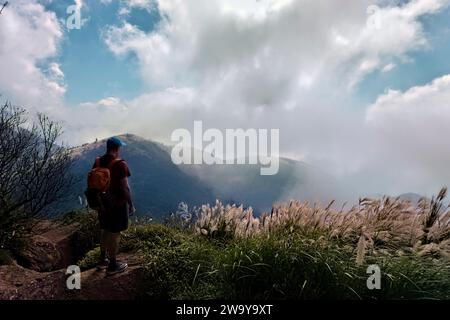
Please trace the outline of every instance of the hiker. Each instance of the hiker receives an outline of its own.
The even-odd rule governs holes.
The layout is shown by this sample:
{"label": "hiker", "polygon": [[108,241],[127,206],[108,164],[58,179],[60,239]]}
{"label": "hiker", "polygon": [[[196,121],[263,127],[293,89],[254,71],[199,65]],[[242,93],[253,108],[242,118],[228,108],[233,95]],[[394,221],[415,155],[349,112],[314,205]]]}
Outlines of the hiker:
{"label": "hiker", "polygon": [[[127,145],[117,137],[112,137],[107,140],[107,146],[106,154],[100,157],[97,157],[88,178],[88,189],[94,189],[89,184],[96,184],[105,183],[105,186],[97,189],[103,189],[98,194],[100,204],[95,208],[98,212],[98,217],[101,230],[100,255],[100,259],[97,266],[98,271],[106,268],[107,275],[123,272],[128,266],[127,264],[116,260],[119,244],[120,233],[128,228],[128,216],[135,212],[135,208],[131,199],[131,191],[128,183],[128,179],[130,172],[126,162],[118,157],[121,147]],[[88,196],[88,203],[91,197]],[[107,170],[105,175],[105,168]]]}

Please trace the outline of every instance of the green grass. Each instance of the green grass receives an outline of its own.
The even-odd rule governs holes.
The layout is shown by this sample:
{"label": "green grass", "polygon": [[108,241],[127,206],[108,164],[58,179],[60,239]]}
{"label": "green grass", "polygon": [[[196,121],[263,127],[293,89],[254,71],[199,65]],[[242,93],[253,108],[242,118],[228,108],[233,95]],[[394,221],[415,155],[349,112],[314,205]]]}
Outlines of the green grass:
{"label": "green grass", "polygon": [[[318,232],[309,234],[298,230],[274,233],[269,236],[263,235],[242,239],[221,238],[213,239],[175,228],[159,224],[133,225],[123,234],[121,248],[123,252],[140,252],[144,257],[145,280],[142,287],[141,298],[148,299],[212,299],[216,298],[229,299],[450,299],[450,265],[446,261],[410,254],[401,256],[389,255],[366,256],[365,264],[358,266],[355,262],[356,253],[353,247],[336,240],[328,239]],[[381,290],[369,290],[366,285],[366,281],[369,276],[366,272],[368,264],[378,264],[381,269]],[[81,263],[83,268],[92,267],[98,257],[98,248],[87,254]]]}

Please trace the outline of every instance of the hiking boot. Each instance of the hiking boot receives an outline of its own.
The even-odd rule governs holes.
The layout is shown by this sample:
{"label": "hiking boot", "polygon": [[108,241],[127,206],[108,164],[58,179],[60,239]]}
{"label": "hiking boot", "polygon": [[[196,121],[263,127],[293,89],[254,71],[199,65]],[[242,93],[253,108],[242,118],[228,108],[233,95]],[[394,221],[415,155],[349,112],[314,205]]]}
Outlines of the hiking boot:
{"label": "hiking boot", "polygon": [[115,263],[109,263],[106,273],[107,273],[107,276],[112,275],[123,272],[128,267],[127,263],[117,262]]}
{"label": "hiking boot", "polygon": [[98,262],[96,267],[98,271],[100,271],[106,269],[109,265],[109,259],[107,258],[103,259],[100,259]]}

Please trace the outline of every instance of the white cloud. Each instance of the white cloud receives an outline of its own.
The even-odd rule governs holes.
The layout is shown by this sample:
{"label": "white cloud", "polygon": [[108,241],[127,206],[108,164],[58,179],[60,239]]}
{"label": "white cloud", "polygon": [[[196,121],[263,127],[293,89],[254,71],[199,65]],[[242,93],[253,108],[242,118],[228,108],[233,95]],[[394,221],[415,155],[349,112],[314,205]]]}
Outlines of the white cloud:
{"label": "white cloud", "polygon": [[[186,124],[187,119],[194,119],[196,111],[203,112],[195,106],[197,95],[192,89],[168,88],[162,91],[142,95],[126,102],[117,97],[108,97],[95,102],[82,103],[75,108],[68,109],[60,116],[64,123],[67,138],[71,144],[76,145],[98,138],[103,138],[112,135],[130,132],[161,141],[167,142],[172,130]],[[185,116],[185,121],[180,116],[181,114]],[[180,101],[185,102],[181,106]]]}
{"label": "white cloud", "polygon": [[155,9],[155,4],[154,0],[121,0],[121,5],[118,12],[119,16],[128,16],[130,13],[132,9],[142,9],[146,10],[150,12],[151,10]]}
{"label": "white cloud", "polygon": [[[132,130],[136,133],[167,142],[173,129],[192,126],[193,121],[200,119],[209,127],[280,128],[282,152],[296,156],[338,175],[352,186],[357,186],[360,194],[383,191],[395,193],[409,191],[429,192],[439,187],[447,177],[433,180],[440,173],[433,164],[442,152],[435,144],[429,144],[426,155],[430,161],[404,159],[406,155],[414,158],[414,154],[385,141],[403,140],[401,126],[386,138],[386,134],[393,125],[380,110],[383,100],[403,93],[388,93],[386,97],[381,97],[368,112],[353,99],[354,87],[371,72],[388,72],[399,64],[411,61],[410,52],[427,49],[429,45],[420,19],[426,14],[434,14],[445,7],[449,0],[414,0],[397,6],[386,0],[384,7],[373,6],[380,1],[356,0],[343,2],[295,1],[272,1],[167,0],[156,1],[163,19],[156,30],[146,32],[127,22],[107,29],[104,35],[110,50],[117,55],[135,54],[140,64],[142,77],[151,87],[160,89],[128,101],[126,110],[120,113],[122,122],[109,113],[104,121],[117,133]],[[414,115],[417,110],[411,113],[407,124],[409,141],[434,141],[438,131],[424,138],[421,131],[414,131]],[[411,173],[415,168],[422,171],[411,180]],[[426,176],[431,170],[435,174]]]}
{"label": "white cloud", "polygon": [[123,107],[123,103],[120,98],[114,97],[106,97],[108,98],[104,98],[96,102],[88,102],[80,104],[81,107],[95,107],[93,108],[102,107],[114,107],[112,108],[119,107]]}
{"label": "white cloud", "polygon": [[48,69],[50,76],[54,79],[60,80],[64,79],[64,74],[62,70],[61,69],[59,64],[55,62],[53,62],[49,64],[49,68]]}
{"label": "white cloud", "polygon": [[[448,4],[448,0],[414,0],[397,6],[386,0],[382,7],[375,7],[377,0],[318,1],[231,0],[122,1],[123,24],[109,27],[103,34],[110,51],[119,56],[131,54],[137,57],[142,77],[152,90],[132,99],[122,99],[112,96],[93,102],[87,102],[73,108],[62,107],[54,114],[65,121],[65,129],[71,145],[129,131],[151,138],[167,142],[173,129],[183,127],[190,128],[195,120],[203,120],[206,127],[225,128],[280,128],[281,152],[296,156],[339,175],[363,193],[382,191],[394,193],[408,191],[431,192],[450,178],[445,172],[450,156],[439,139],[448,136],[449,111],[445,103],[450,97],[447,77],[403,92],[387,91],[367,111],[353,96],[358,83],[371,72],[387,72],[411,59],[411,51],[427,49],[429,45],[420,19],[425,15],[434,14]],[[26,105],[45,105],[49,100],[59,102],[65,93],[64,74],[54,60],[62,34],[54,15],[36,2],[22,1],[20,16],[16,6],[0,19],[0,68],[10,77],[0,76],[0,88]],[[146,32],[125,20],[132,7],[153,10],[156,5],[163,19],[154,30]]]}
{"label": "white cloud", "polygon": [[46,11],[42,5],[35,1],[15,1],[10,4],[0,17],[0,92],[5,98],[13,100],[15,104],[22,104],[31,107],[49,108],[60,103],[65,91],[65,86],[61,81],[63,74],[56,63],[46,64],[57,56],[59,42],[63,36],[56,15],[52,12]]}
{"label": "white cloud", "polygon": [[[414,1],[402,7],[387,7],[367,13],[368,1],[348,1],[342,11],[342,3],[332,2],[325,6],[315,1],[287,1],[282,4],[272,1],[235,1],[227,2],[211,1],[193,4],[188,1],[165,1],[159,3],[159,8],[167,18],[156,31],[147,33],[128,23],[118,27],[111,27],[106,34],[106,42],[116,55],[135,54],[140,62],[142,77],[153,87],[177,87],[190,92],[188,99],[166,90],[155,100],[156,93],[136,98],[129,106],[135,105],[140,118],[129,121],[138,133],[167,141],[171,131],[178,127],[190,127],[194,119],[202,119],[211,127],[261,127],[281,129],[282,149],[285,153],[295,154],[334,173],[355,180],[353,176],[359,172],[366,172],[371,159],[365,154],[354,154],[354,149],[371,140],[363,123],[364,111],[357,111],[349,89],[370,72],[404,61],[409,51],[426,47],[427,42],[418,19],[421,14],[434,12],[444,4],[433,1]],[[377,183],[364,183],[368,191],[387,188],[379,182],[387,178],[378,172],[369,176],[379,178]],[[171,107],[161,108],[165,103],[166,98]]]}
{"label": "white cloud", "polygon": [[431,191],[436,189],[441,185],[447,185],[450,180],[450,149],[446,140],[450,133],[450,74],[436,79],[428,84],[411,88],[404,92],[391,90],[380,96],[377,100],[368,110],[366,116],[366,123],[371,138],[372,160],[368,165],[373,169],[384,170],[385,175],[390,175],[391,188],[408,185],[411,189]]}
{"label": "white cloud", "polygon": [[125,1],[130,7],[147,8],[151,8],[153,4],[153,0],[125,0]]}
{"label": "white cloud", "polygon": [[326,5],[316,1],[283,1],[265,0],[221,1],[217,0],[199,1],[156,1],[164,18],[157,30],[147,33],[128,23],[110,28],[106,34],[106,42],[115,54],[135,53],[142,65],[142,76],[150,83],[175,85],[198,85],[202,82],[219,81],[225,77],[237,79],[254,75],[263,82],[270,77],[295,87],[295,79],[303,74],[313,75],[310,79],[318,85],[332,77],[339,82],[344,81],[351,87],[369,73],[382,68],[394,59],[406,58],[409,52],[426,47],[427,43],[419,18],[426,14],[433,14],[447,4],[448,0],[415,0],[401,6],[375,7],[376,1],[347,0],[345,4],[329,1]]}
{"label": "white cloud", "polygon": [[390,63],[386,64],[382,69],[382,72],[385,73],[389,72],[396,68],[396,64],[392,63]]}

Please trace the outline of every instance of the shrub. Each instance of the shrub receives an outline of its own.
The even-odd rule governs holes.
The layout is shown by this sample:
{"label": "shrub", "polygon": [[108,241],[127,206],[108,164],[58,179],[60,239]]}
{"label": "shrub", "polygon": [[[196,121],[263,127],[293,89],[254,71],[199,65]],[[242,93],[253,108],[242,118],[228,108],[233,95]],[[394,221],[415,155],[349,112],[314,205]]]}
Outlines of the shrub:
{"label": "shrub", "polygon": [[38,218],[49,217],[51,205],[62,199],[67,192],[72,177],[69,169],[72,162],[67,149],[57,143],[62,131],[60,126],[42,114],[38,115],[36,123],[28,125],[30,119],[24,109],[5,103],[0,109],[0,249],[7,250],[13,254],[19,251],[26,242],[27,238],[31,235]]}
{"label": "shrub", "polygon": [[87,252],[85,255],[77,264],[80,268],[82,271],[90,269],[96,266],[100,258],[100,247],[97,247]]}

